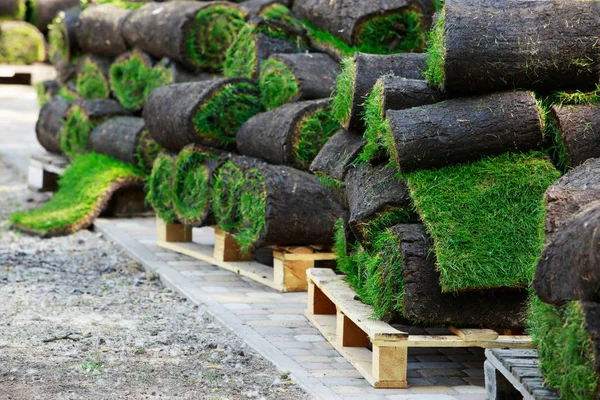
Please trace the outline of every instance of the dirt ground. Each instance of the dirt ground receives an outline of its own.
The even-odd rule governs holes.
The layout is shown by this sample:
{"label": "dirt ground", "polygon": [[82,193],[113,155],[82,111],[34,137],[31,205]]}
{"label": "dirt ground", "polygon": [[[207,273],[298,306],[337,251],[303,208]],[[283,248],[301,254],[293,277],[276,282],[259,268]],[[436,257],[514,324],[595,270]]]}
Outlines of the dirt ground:
{"label": "dirt ground", "polygon": [[0,400],[41,399],[280,399],[292,400],[309,398],[287,375],[255,353],[231,332],[183,298],[162,286],[155,276],[144,273],[139,265],[96,233],[84,231],[68,237],[41,240],[10,230],[7,220],[10,212],[40,205],[48,196],[27,190],[24,178],[0,159]]}

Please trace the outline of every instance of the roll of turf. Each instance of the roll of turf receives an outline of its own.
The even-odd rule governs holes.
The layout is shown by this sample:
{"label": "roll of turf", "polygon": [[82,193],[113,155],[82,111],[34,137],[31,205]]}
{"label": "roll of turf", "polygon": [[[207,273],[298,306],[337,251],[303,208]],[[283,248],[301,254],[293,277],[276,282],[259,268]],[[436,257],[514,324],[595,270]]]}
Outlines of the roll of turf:
{"label": "roll of turf", "polygon": [[325,53],[300,53],[298,54],[275,54],[262,64],[259,82],[262,100],[266,109],[272,109],[289,102],[327,98],[331,95],[335,85],[335,81],[340,72],[339,63]]}
{"label": "roll of turf", "polygon": [[242,182],[241,194],[237,211],[240,221],[240,226],[234,236],[242,251],[248,251],[270,245],[333,245],[334,227],[335,221],[343,215],[344,211],[340,205],[331,200],[314,175],[284,166],[278,166],[261,163],[245,169]]}
{"label": "roll of turf", "polygon": [[0,20],[24,20],[26,13],[26,0],[4,0],[0,5]]}
{"label": "roll of turf", "polygon": [[328,141],[327,141],[313,161],[310,166],[310,170],[316,174],[322,183],[324,178],[334,186],[342,185],[346,177],[347,172],[351,168],[354,161],[357,156],[362,150],[365,144],[365,140],[360,136],[340,128]]}
{"label": "roll of turf", "polygon": [[214,172],[225,160],[221,151],[194,145],[188,145],[180,152],[176,160],[173,193],[173,208],[179,222],[189,226],[199,227],[214,224],[211,209],[211,196],[212,180]]}
{"label": "roll of turf", "polygon": [[332,108],[334,115],[343,127],[355,133],[363,134],[365,129],[362,118],[364,111],[364,104],[366,97],[381,76],[388,74],[409,79],[423,79],[423,72],[426,68],[427,55],[414,53],[391,55],[376,55],[360,53],[356,53],[353,58],[345,59],[342,63],[342,72],[337,79],[333,100]]}
{"label": "roll of turf", "polygon": [[0,63],[15,64],[28,64],[44,61],[46,57],[44,37],[36,27],[27,23],[18,21],[0,21]]}
{"label": "roll of turf", "polygon": [[67,10],[80,4],[80,0],[28,0],[27,21],[34,25],[43,33],[48,33],[48,25],[50,25],[59,12]]}
{"label": "roll of turf", "polygon": [[121,29],[124,22],[130,11],[110,4],[101,4],[87,7],[80,15],[75,30],[77,42],[84,52],[94,54],[105,57],[117,57],[127,51],[127,45],[121,34]]}
{"label": "roll of turf", "polygon": [[152,206],[158,217],[168,223],[175,222],[176,218],[173,208],[173,190],[175,174],[175,170],[176,154],[163,151],[156,158],[153,164],[152,171],[147,183],[148,190],[146,199]]}
{"label": "roll of turf", "polygon": [[68,110],[64,128],[59,137],[60,148],[67,156],[72,157],[78,154],[87,152],[89,149],[89,141],[92,130],[101,122],[110,117],[121,115],[127,115],[130,113],[115,101],[106,99],[97,99],[95,100],[78,100],[73,103]]}
{"label": "roll of turf", "polygon": [[293,166],[302,169],[307,169],[322,147],[327,141],[339,128],[339,124],[333,118],[328,110],[330,99],[321,99],[287,104],[267,112],[259,114],[248,120],[239,130],[236,137],[238,153],[265,160],[273,164]]}
{"label": "roll of turf", "polygon": [[299,53],[308,50],[308,44],[305,31],[279,21],[257,17],[250,20],[240,31],[236,39],[227,50],[223,71],[225,76],[235,78],[245,78],[255,80],[259,79],[261,64],[272,55],[280,53]]}
{"label": "roll of turf", "polygon": [[66,118],[70,103],[60,96],[56,96],[44,104],[41,109],[36,125],[36,135],[39,143],[48,151],[52,153],[62,153],[59,142],[59,136],[64,126],[64,121]]}
{"label": "roll of turf", "polygon": [[216,80],[167,85],[159,88],[150,95],[144,108],[143,115],[150,133],[160,145],[173,151],[178,151],[186,145],[193,143],[210,147],[225,148],[230,148],[234,146],[236,133],[242,124],[262,110],[258,90],[255,84],[250,81],[242,79],[220,79]]}
{"label": "roll of turf", "polygon": [[136,166],[143,171],[149,172],[152,168],[154,160],[160,151],[160,147],[153,141],[148,139],[148,135],[142,118],[126,116],[110,118],[96,126],[90,135],[90,146],[91,150],[97,153],[105,154],[122,161]]}
{"label": "roll of turf", "polygon": [[75,32],[78,19],[81,12],[81,7],[73,7],[66,11],[60,11],[48,27],[48,58],[50,62],[58,68],[64,68],[75,61],[75,58],[80,54],[81,50],[77,41]]}
{"label": "roll of turf", "polygon": [[589,105],[553,106],[551,112],[551,117],[558,132],[560,142],[564,145],[568,167],[575,167],[581,164],[589,158],[600,158],[600,105],[596,104]]}
{"label": "roll of turf", "polygon": [[111,59],[91,55],[87,55],[78,60],[76,86],[77,84],[77,91],[82,98],[87,99],[104,99],[109,98],[111,93],[109,79],[109,71],[111,63]]}
{"label": "roll of turf", "polygon": [[244,13],[231,3],[221,1],[207,2],[185,1],[160,3],[149,3],[132,12],[123,24],[121,32],[127,43],[131,46],[136,46],[157,58],[168,57],[179,62],[192,70],[207,69],[218,71],[221,69],[224,59],[225,51],[233,41],[244,22]]}
{"label": "roll of turf", "polygon": [[60,89],[60,84],[55,80],[47,80],[40,82],[36,83],[35,87],[36,87],[37,96],[40,107],[42,107],[50,100],[57,95]]}

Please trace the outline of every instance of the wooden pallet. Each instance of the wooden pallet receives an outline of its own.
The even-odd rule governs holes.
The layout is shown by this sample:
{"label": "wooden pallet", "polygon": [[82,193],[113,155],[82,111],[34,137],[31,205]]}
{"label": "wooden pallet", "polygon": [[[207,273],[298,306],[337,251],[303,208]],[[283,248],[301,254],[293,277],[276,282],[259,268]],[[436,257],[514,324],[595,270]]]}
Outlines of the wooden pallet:
{"label": "wooden pallet", "polygon": [[55,79],[56,75],[56,70],[52,66],[45,64],[19,65],[5,64],[0,64],[0,84],[14,84],[31,85],[46,80]]}
{"label": "wooden pallet", "polygon": [[333,260],[337,257],[332,253],[321,251],[317,248],[309,247],[271,247],[273,267],[252,261],[252,254],[243,254],[234,238],[227,233],[217,228],[213,228],[215,236],[214,245],[209,243],[200,243],[192,241],[192,228],[176,223],[165,223],[162,219],[157,219],[157,242],[160,247],[201,260],[251,279],[281,292],[298,292],[307,290],[306,271],[315,266],[315,262]]}
{"label": "wooden pallet", "polygon": [[436,347],[533,348],[531,337],[522,335],[517,336],[499,335],[495,330],[483,329],[457,329],[450,326],[451,335],[415,335],[401,331],[382,321],[371,319],[373,308],[355,299],[356,294],[345,281],[345,275],[336,275],[334,271],[327,269],[312,269],[307,271],[308,289],[308,308],[305,313],[306,317],[322,334],[363,376],[373,386],[379,388],[407,388],[407,357],[408,347]]}
{"label": "wooden pallet", "polygon": [[486,392],[487,400],[508,400],[513,399],[536,400],[558,400],[560,396],[557,392],[546,387],[539,366],[538,354],[536,350],[510,349],[489,349],[485,351],[486,359],[484,368],[485,372]]}
{"label": "wooden pallet", "polygon": [[59,155],[48,153],[44,153],[32,156],[31,157],[29,162],[28,175],[28,185],[30,189],[43,192],[52,191],[56,191],[58,188],[58,177],[63,174],[64,171],[69,162],[68,158]]}

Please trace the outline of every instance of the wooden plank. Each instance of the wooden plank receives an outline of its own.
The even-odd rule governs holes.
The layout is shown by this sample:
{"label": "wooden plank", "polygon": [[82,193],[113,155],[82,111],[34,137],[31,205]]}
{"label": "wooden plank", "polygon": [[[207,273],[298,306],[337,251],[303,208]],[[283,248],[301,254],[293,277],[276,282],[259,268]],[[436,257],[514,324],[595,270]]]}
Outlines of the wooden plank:
{"label": "wooden plank", "polygon": [[156,222],[157,242],[191,242],[192,238],[192,232],[191,228],[181,224],[175,223],[167,223],[161,219],[157,218]]}
{"label": "wooden plank", "polygon": [[0,78],[9,78],[26,74],[31,76],[30,80],[30,84],[34,84],[40,82],[56,78],[56,72],[55,68],[47,64],[39,63],[29,65],[11,64],[4,64],[0,63]]}
{"label": "wooden plank", "polygon": [[497,339],[499,335],[496,331],[489,329],[460,329],[450,326],[448,329],[454,333],[463,340],[467,341],[488,340],[493,340]]}
{"label": "wooden plank", "polygon": [[308,289],[308,305],[307,312],[311,314],[322,315],[336,315],[336,308],[334,303],[326,296],[323,293],[320,289],[311,282],[309,282]]}
{"label": "wooden plank", "polygon": [[494,348],[504,348],[508,347],[515,348],[533,348],[534,346],[529,336],[507,336],[499,335],[497,340],[488,340],[466,341],[454,335],[410,335],[406,340],[397,344],[391,344],[381,343],[380,346],[388,346],[390,345],[412,347],[471,347]]}
{"label": "wooden plank", "polygon": [[331,299],[341,311],[366,333],[372,343],[389,342],[395,343],[396,341],[408,338],[408,333],[402,332],[394,328],[385,322],[372,319],[373,311],[372,307],[355,300],[355,292],[345,283],[343,276],[338,276],[332,270],[328,269],[315,268],[307,271],[308,279],[313,281],[315,285],[319,287],[327,297]]}
{"label": "wooden plank", "polygon": [[321,253],[299,254],[285,253],[274,251],[274,258],[283,260],[288,261],[316,261],[333,260],[338,259],[334,253]]}
{"label": "wooden plank", "polygon": [[215,237],[215,241],[213,257],[217,260],[224,262],[250,261],[253,256],[249,253],[243,253],[234,237],[228,233],[218,228],[214,228]]}
{"label": "wooden plank", "polygon": [[292,292],[307,291],[308,287],[306,270],[314,267],[314,261],[285,261],[278,258],[274,258],[273,262],[274,278],[275,282],[283,287],[286,292]]}
{"label": "wooden plank", "polygon": [[343,347],[367,347],[370,342],[366,333],[362,330],[338,308],[337,310],[336,332],[338,344]]}
{"label": "wooden plank", "polygon": [[404,382],[407,388],[407,353],[408,349],[405,347],[384,347],[376,345],[373,345],[373,379],[381,384],[385,382],[393,382],[397,384],[400,382]]}

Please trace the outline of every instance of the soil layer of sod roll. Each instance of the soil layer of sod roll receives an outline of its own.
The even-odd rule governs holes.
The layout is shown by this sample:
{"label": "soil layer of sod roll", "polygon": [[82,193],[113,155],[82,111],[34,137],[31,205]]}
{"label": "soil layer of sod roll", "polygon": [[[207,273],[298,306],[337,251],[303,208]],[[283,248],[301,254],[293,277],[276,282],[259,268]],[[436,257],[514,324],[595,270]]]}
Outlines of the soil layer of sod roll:
{"label": "soil layer of sod roll", "polygon": [[262,64],[259,82],[262,100],[266,109],[273,109],[286,103],[301,100],[307,100],[329,98],[334,88],[336,78],[340,72],[339,63],[325,53],[301,53],[299,54],[275,54]]}
{"label": "soil layer of sod roll", "polygon": [[422,2],[402,0],[371,1],[351,0],[341,0],[333,2],[326,0],[306,0],[294,2],[293,12],[300,18],[307,20],[316,27],[336,35],[350,45],[360,47],[361,51],[378,54],[415,51],[422,50],[425,44],[425,32],[429,29],[433,7],[432,2],[427,0]]}
{"label": "soil layer of sod roll", "polygon": [[159,63],[154,58],[138,49],[135,49],[118,57],[112,64],[110,68],[110,84],[113,94],[126,109],[133,111],[138,111],[142,109],[149,95],[154,89],[172,82],[173,78],[171,70]]}
{"label": "soil layer of sod roll", "polygon": [[411,199],[420,217],[434,241],[433,247],[437,258],[436,267],[440,274],[440,284],[444,292],[457,292],[496,288],[511,288],[526,287],[532,281],[535,266],[544,245],[543,235],[545,211],[543,201],[544,192],[561,175],[543,154],[533,152],[528,154],[506,154],[481,160],[474,163],[447,167],[436,170],[421,170],[407,175]]}
{"label": "soil layer of sod roll", "polygon": [[374,167],[369,164],[365,164],[351,169],[347,173],[345,183],[350,214],[349,225],[358,241],[367,249],[372,249],[376,235],[388,228],[399,223],[416,221],[416,217],[412,211],[412,206],[406,182],[398,178],[395,168],[383,165]]}
{"label": "soil layer of sod roll", "polygon": [[243,251],[248,251],[269,245],[333,245],[334,227],[335,221],[344,213],[340,205],[331,200],[314,175],[284,166],[277,166],[261,163],[244,170],[240,199],[236,211],[241,224],[234,236]]}
{"label": "soil layer of sod roll", "polygon": [[175,213],[179,222],[188,226],[199,227],[214,224],[214,218],[212,218],[211,205],[212,178],[215,171],[225,160],[221,151],[194,145],[188,145],[179,154],[176,161],[173,194],[173,205]]}
{"label": "soil layer of sod roll", "polygon": [[362,118],[364,111],[364,104],[366,97],[381,76],[388,74],[409,79],[423,79],[422,73],[426,68],[427,55],[414,53],[391,55],[377,55],[361,53],[356,53],[353,58],[345,59],[342,63],[342,71],[337,79],[332,108],[334,115],[343,127],[357,134],[362,134],[365,128]]}
{"label": "soil layer of sod roll", "polygon": [[26,13],[26,0],[3,0],[0,4],[0,20],[24,20]]}
{"label": "soil layer of sod roll", "polygon": [[80,5],[80,0],[28,0],[27,5],[28,5],[26,17],[26,20],[37,27],[44,34],[48,32],[48,27],[59,12],[68,10],[69,9]]}
{"label": "soil layer of sod roll", "polygon": [[115,192],[135,187],[142,187],[145,179],[144,174],[131,165],[100,154],[90,153],[76,157],[59,180],[59,189],[49,201],[40,208],[11,215],[11,224],[21,230],[43,236],[55,236],[71,234],[79,230],[89,227],[108,205],[110,200]]}
{"label": "soil layer of sod roll", "polygon": [[89,150],[91,132],[98,124],[108,118],[121,115],[129,115],[129,112],[122,107],[119,103],[113,100],[103,99],[96,99],[94,100],[78,100],[72,103],[68,110],[64,128],[60,134],[59,141],[61,150],[69,157],[73,157],[77,154],[84,153]]}
{"label": "soil layer of sod roll", "polygon": [[270,13],[268,12],[274,9],[277,10],[281,7],[287,8],[290,4],[290,1],[284,0],[248,0],[240,3],[239,6],[246,14],[250,18],[257,16],[263,16]]}
{"label": "soil layer of sod roll", "polygon": [[144,118],[150,133],[160,145],[173,151],[178,151],[187,145],[193,143],[210,147],[225,148],[230,148],[234,146],[236,133],[242,124],[262,110],[257,86],[250,81],[242,79],[221,79],[215,80],[167,85],[154,90],[148,99],[144,108]]}
{"label": "soil layer of sod roll", "polygon": [[44,37],[40,31],[34,26],[24,22],[16,21],[4,21],[0,20],[0,63],[15,64],[30,64],[36,62],[41,62],[46,59],[45,42]]}
{"label": "soil layer of sod roll", "polygon": [[105,154],[124,162],[134,165],[143,171],[149,171],[152,167],[154,159],[160,151],[160,147],[154,143],[145,141],[146,138],[144,121],[142,118],[127,116],[121,116],[108,119],[94,128],[90,135],[90,149],[96,153]]}
{"label": "soil layer of sod roll", "polygon": [[66,118],[70,103],[60,96],[56,96],[44,104],[41,109],[36,125],[36,135],[39,143],[48,151],[52,153],[62,153],[59,142],[59,136],[64,126],[64,122]]}
{"label": "soil layer of sod roll", "polygon": [[247,121],[239,130],[236,137],[238,151],[242,154],[253,157],[263,159],[273,164],[293,166],[297,168],[307,169],[322,147],[333,134],[339,129],[339,125],[333,118],[328,110],[330,99],[321,99],[287,104],[270,111],[259,114]]}
{"label": "soil layer of sod roll", "polygon": [[171,223],[177,220],[173,207],[173,191],[175,175],[176,171],[175,167],[177,155],[163,150],[156,158],[153,164],[152,171],[147,183],[147,194],[146,199],[155,211],[157,216],[167,223]]}
{"label": "soil layer of sod roll", "polygon": [[343,184],[347,173],[358,154],[362,151],[365,141],[361,136],[350,132],[340,128],[327,142],[321,149],[313,161],[310,166],[310,170],[316,174],[323,184],[322,177],[329,178],[334,186],[338,186]]}
{"label": "soil layer of sod roll", "polygon": [[58,94],[60,88],[60,84],[55,80],[44,80],[46,81],[39,82],[35,84],[37,95],[38,101],[41,108],[50,100]]}
{"label": "soil layer of sod roll", "polygon": [[598,393],[598,374],[600,370],[600,348],[599,343],[600,311],[598,303],[571,301],[558,308],[542,302],[537,297],[532,296],[528,316],[528,331],[537,347],[540,360],[540,368],[544,376],[545,384],[560,391],[561,398],[566,400],[597,399]]}
{"label": "soil layer of sod roll", "polygon": [[366,128],[364,135],[367,142],[363,151],[358,158],[359,164],[386,157],[384,152],[382,134],[386,130],[385,121],[386,110],[399,110],[436,103],[444,99],[444,95],[437,90],[429,86],[426,81],[388,76],[383,76],[377,82],[367,97],[364,106],[364,121]]}
{"label": "soil layer of sod roll", "polygon": [[[76,28],[81,11],[81,7],[74,7],[68,10],[59,12],[52,22],[48,27],[48,58],[50,62],[58,68],[65,69],[74,61],[81,51],[76,38]],[[63,73],[62,75],[69,75]]]}
{"label": "soil layer of sod roll", "polygon": [[111,63],[111,59],[91,55],[87,55],[78,60],[76,86],[77,84],[77,91],[82,98],[87,99],[105,99],[110,97],[111,92],[109,78],[109,72]]}
{"label": "soil layer of sod roll", "polygon": [[527,88],[546,90],[565,88],[581,89],[594,88],[600,77],[600,48],[597,44],[597,39],[600,34],[600,3],[593,1],[564,2],[559,0],[520,2],[509,0],[496,1],[488,0],[477,2],[458,0],[448,0],[445,4],[444,13],[438,21],[432,42],[433,50],[428,73],[432,84],[440,84],[448,93],[457,94],[492,92],[506,89]]}
{"label": "soil layer of sod roll", "polygon": [[157,58],[168,57],[181,63],[192,70],[206,69],[220,71],[225,57],[225,50],[231,45],[244,23],[244,13],[231,3],[218,1],[211,2],[177,1],[178,2],[149,3],[134,11],[128,16],[121,29],[122,34],[129,46],[137,46]]}
{"label": "soil layer of sod roll", "polygon": [[121,27],[129,13],[129,11],[117,6],[109,4],[101,4],[88,7],[81,12],[76,28],[76,37],[79,45],[84,52],[94,54],[105,57],[117,57],[127,51],[127,45],[121,34]]}
{"label": "soil layer of sod roll", "polygon": [[225,76],[235,78],[259,79],[262,63],[268,59],[272,54],[300,53],[309,49],[305,31],[279,21],[257,17],[250,20],[240,31],[235,40],[227,50],[223,71]]}
{"label": "soil layer of sod roll", "polygon": [[569,167],[575,167],[579,165],[589,158],[596,158],[600,157],[600,104],[592,104],[590,105],[553,106],[551,116],[554,120],[555,125],[560,134],[560,139],[564,145]]}
{"label": "soil layer of sod roll", "polygon": [[500,154],[511,151],[523,152],[538,148],[542,142],[542,124],[540,112],[533,93],[525,91],[516,91],[449,100],[435,104],[401,110],[387,110],[385,128],[382,140],[390,158],[395,160],[401,172],[440,167],[451,164],[473,161],[486,156]]}

